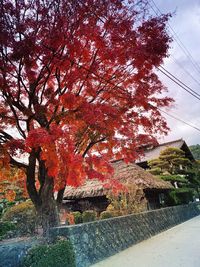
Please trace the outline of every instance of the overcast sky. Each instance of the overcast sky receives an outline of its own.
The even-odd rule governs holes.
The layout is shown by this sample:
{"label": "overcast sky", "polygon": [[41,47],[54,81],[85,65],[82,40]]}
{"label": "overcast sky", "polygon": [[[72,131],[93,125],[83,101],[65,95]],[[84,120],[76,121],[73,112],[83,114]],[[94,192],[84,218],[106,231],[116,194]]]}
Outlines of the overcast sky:
{"label": "overcast sky", "polygon": [[[191,62],[190,58],[187,57],[175,40],[172,42],[170,52],[170,57],[165,60],[164,67],[183,82],[200,94],[200,4],[200,0],[153,0],[162,13],[167,13],[169,12],[174,13],[169,23],[174,31],[176,32],[181,41],[190,53],[195,61],[199,66],[195,68]],[[200,129],[200,101],[186,92],[173,82],[159,72],[159,75],[163,82],[169,89],[169,95],[173,97],[175,101],[174,107],[167,110],[171,114],[197,127]],[[200,143],[200,132],[192,128],[165,115],[171,130],[168,136],[160,140],[160,142],[182,138],[190,145]],[[153,6],[152,0],[148,2]],[[172,34],[171,28],[170,33]]]}

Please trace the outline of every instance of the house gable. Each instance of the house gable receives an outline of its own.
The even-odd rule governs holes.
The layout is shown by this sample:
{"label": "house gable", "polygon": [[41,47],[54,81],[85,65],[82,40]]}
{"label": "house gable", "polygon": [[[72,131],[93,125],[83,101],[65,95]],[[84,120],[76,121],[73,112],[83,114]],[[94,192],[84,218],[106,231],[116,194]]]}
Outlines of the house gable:
{"label": "house gable", "polygon": [[144,169],[148,169],[148,161],[158,158],[161,152],[162,151],[169,147],[179,148],[180,149],[185,152],[185,156],[191,161],[195,161],[195,160],[189,148],[186,143],[183,139],[180,139],[169,142],[163,143],[145,150],[143,155],[140,159],[136,161],[136,164]]}

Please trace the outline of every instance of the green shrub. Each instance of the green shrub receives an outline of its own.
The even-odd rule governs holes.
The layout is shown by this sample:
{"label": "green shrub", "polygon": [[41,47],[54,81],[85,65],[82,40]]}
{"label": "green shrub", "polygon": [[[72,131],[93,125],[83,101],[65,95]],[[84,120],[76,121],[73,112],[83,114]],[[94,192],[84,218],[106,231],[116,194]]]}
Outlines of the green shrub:
{"label": "green shrub", "polygon": [[2,222],[1,220],[0,225],[0,240],[2,240],[2,239],[7,237],[8,233],[16,229],[16,227],[14,223],[8,222]]}
{"label": "green shrub", "polygon": [[46,255],[47,249],[48,251],[48,245],[38,245],[30,249],[24,258],[22,262],[22,267],[34,267],[38,266],[38,267],[41,265],[37,265]]}
{"label": "green shrub", "polygon": [[167,198],[166,199],[166,204],[171,206],[178,205],[187,204],[192,201],[193,201],[193,193],[192,189],[186,188],[176,188],[178,189],[171,190],[168,194]]}
{"label": "green shrub", "polygon": [[86,210],[88,211],[84,211],[82,215],[82,218],[83,222],[88,222],[95,221],[97,219],[97,215],[96,211],[90,210]]}
{"label": "green shrub", "polygon": [[100,218],[101,219],[106,219],[114,217],[114,216],[113,212],[109,211],[103,211],[102,213],[101,211]]}
{"label": "green shrub", "polygon": [[83,223],[82,216],[81,212],[77,211],[76,212],[72,212],[72,213],[74,217],[74,223],[77,224],[82,223],[82,221]]}
{"label": "green shrub", "polygon": [[22,266],[23,267],[75,267],[75,257],[73,249],[71,243],[67,240],[60,240],[55,243],[56,244],[44,245],[39,245],[29,250],[23,261]]}
{"label": "green shrub", "polygon": [[1,217],[4,209],[3,204],[0,203],[0,217]]}
{"label": "green shrub", "polygon": [[7,209],[16,204],[16,202],[12,201],[8,201],[7,199],[3,198],[4,199],[0,199],[0,217],[5,213]]}
{"label": "green shrub", "polygon": [[18,235],[25,234],[29,234],[34,233],[36,226],[37,217],[36,215],[36,211],[31,201],[27,201],[11,207],[3,214],[2,219],[3,221],[7,221],[16,223],[16,230]]}

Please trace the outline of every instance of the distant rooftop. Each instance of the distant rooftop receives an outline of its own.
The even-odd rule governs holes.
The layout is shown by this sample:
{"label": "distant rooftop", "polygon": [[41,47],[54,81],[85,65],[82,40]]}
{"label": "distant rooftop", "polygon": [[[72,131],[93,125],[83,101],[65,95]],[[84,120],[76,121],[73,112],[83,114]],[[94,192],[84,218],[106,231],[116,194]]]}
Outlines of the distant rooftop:
{"label": "distant rooftop", "polygon": [[160,144],[159,144],[156,146],[147,148],[144,152],[144,154],[138,161],[137,159],[136,163],[148,162],[147,161],[158,158],[160,154],[160,152],[164,150],[169,147],[172,147],[182,149],[186,154],[186,158],[187,156],[190,160],[194,160],[194,158],[189,148],[186,143],[183,139],[179,139],[177,140],[176,140]]}

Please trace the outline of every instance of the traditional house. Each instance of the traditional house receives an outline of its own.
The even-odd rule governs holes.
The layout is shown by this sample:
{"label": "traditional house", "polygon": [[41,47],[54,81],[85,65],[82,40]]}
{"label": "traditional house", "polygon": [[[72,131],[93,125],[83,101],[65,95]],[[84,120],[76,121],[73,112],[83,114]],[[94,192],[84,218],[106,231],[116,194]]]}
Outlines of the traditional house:
{"label": "traditional house", "polygon": [[[113,162],[112,165],[114,169],[114,174],[112,179],[123,184],[136,185],[144,191],[147,202],[147,209],[151,209],[160,208],[162,195],[172,188],[171,184],[156,177],[144,170],[140,167],[133,163],[126,164],[123,160],[118,160],[120,161]],[[64,197],[63,206],[64,206],[71,207],[72,210],[77,210],[81,211],[89,209],[94,209],[100,212],[106,209],[109,204],[107,196],[112,189],[113,188],[104,185],[109,183],[107,181],[103,182],[96,180],[87,180],[84,185],[77,188],[67,186],[64,193]]]}
{"label": "traditional house", "polygon": [[184,151],[185,153],[186,159],[187,157],[190,161],[194,161],[195,160],[189,148],[186,143],[183,139],[178,139],[180,140],[177,140],[160,144],[159,144],[155,146],[147,146],[144,150],[144,154],[140,159],[136,161],[136,164],[144,169],[148,169],[149,168],[148,163],[148,161],[155,159],[157,159],[159,156],[161,151],[162,151],[169,147],[178,148]]}

